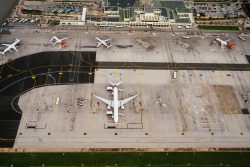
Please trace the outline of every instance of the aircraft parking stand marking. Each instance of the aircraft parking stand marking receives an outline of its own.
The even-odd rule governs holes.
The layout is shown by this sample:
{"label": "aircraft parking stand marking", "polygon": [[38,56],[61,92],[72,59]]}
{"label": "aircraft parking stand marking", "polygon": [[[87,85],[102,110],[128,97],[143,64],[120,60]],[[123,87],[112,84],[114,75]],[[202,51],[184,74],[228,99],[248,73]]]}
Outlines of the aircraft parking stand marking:
{"label": "aircraft parking stand marking", "polygon": [[[97,114],[99,113],[94,112],[95,105],[96,105],[92,91],[93,92],[95,92],[95,84],[92,84],[94,85],[89,84],[92,90],[91,93],[92,103],[93,104],[89,105],[89,115],[90,115],[92,119],[90,119],[91,121],[91,129],[96,129],[96,124],[98,120],[95,119]],[[91,75],[90,76],[91,78]]]}
{"label": "aircraft parking stand marking", "polygon": [[180,109],[179,107],[180,118],[182,123],[182,127],[185,132],[189,131],[190,124],[189,119],[189,117],[187,118],[184,108],[186,104],[185,100],[184,96],[185,98],[184,93],[182,89],[182,91],[178,93],[182,94],[180,97]]}
{"label": "aircraft parking stand marking", "polygon": [[58,84],[59,86],[61,78],[61,77],[63,74],[62,69],[62,65],[60,69],[57,85]]}
{"label": "aircraft parking stand marking", "polygon": [[181,112],[181,108],[180,107],[182,102],[180,101],[182,100],[177,98],[181,96],[178,96],[177,90],[178,91],[176,88],[177,87],[174,87],[174,91],[175,95],[174,97],[176,102],[178,102],[179,100],[180,106],[179,104],[177,110],[179,111],[177,113],[179,114],[177,116],[179,120],[178,119],[179,126],[179,130],[180,132],[184,132],[184,130],[182,122],[183,119],[181,115],[182,115]]}
{"label": "aircraft parking stand marking", "polygon": [[[62,105],[60,99],[61,101],[60,96],[59,88],[55,93],[53,97],[52,95],[52,106],[51,108],[52,116],[50,117],[49,118],[50,121],[49,120],[47,125],[48,133],[51,133],[53,131],[53,127],[52,124],[49,123],[54,121],[57,115],[57,111],[56,108],[60,107]],[[59,99],[59,105],[56,105],[56,101],[58,97]],[[59,75],[59,80],[57,84],[60,84],[60,81],[61,75]],[[60,70],[61,72],[62,68],[62,66]],[[55,84],[56,86],[56,83]]]}
{"label": "aircraft parking stand marking", "polygon": [[194,82],[200,82],[199,77],[199,75],[197,71],[192,71],[194,77],[196,81]]}
{"label": "aircraft parking stand marking", "polygon": [[[140,113],[143,117],[143,119],[141,121],[144,133],[148,133],[149,129],[148,123],[149,115],[150,114],[148,113],[153,111],[147,111],[144,109],[142,111],[142,108],[144,108],[146,107],[142,107],[141,109],[141,105],[139,104],[145,105],[147,104],[143,104],[145,101],[145,97],[144,99],[145,93],[145,91],[141,83],[139,82],[143,80],[144,75],[143,71],[140,71],[139,76],[140,77],[136,77],[140,80],[137,81],[140,92],[140,93],[137,92],[139,95],[140,96],[136,98],[139,98],[138,102],[140,103],[134,103],[138,105],[139,115]],[[134,74],[136,75],[136,71]],[[137,108],[138,107],[134,108],[137,109]],[[147,114],[146,112],[147,112],[148,112]]]}
{"label": "aircraft parking stand marking", "polygon": [[[92,102],[93,107],[92,111],[93,109],[93,113],[99,112],[97,110],[97,107],[99,109],[97,105],[97,103],[96,98],[93,98],[93,104]],[[93,91],[92,91],[94,96],[94,94],[96,94],[95,90],[96,92],[95,84],[93,84]],[[97,75],[96,73],[95,75]]]}
{"label": "aircraft parking stand marking", "polygon": [[[85,113],[90,112],[88,113],[92,112],[89,110],[91,109],[90,106],[91,104],[92,106],[91,101],[93,104],[92,94],[91,96],[92,92],[91,94],[92,90],[92,87],[90,83],[91,77],[91,75],[89,75],[88,82],[87,90],[86,93],[87,91],[86,96],[88,100],[89,98],[89,102],[87,106],[86,104],[85,111],[84,110]],[[84,121],[85,122],[84,127],[85,127],[84,131],[87,133],[86,131],[88,130],[89,121],[91,121],[91,124],[95,121],[91,120],[90,115],[91,114],[85,114]],[[92,70],[93,69],[89,68],[89,72],[92,72]]]}

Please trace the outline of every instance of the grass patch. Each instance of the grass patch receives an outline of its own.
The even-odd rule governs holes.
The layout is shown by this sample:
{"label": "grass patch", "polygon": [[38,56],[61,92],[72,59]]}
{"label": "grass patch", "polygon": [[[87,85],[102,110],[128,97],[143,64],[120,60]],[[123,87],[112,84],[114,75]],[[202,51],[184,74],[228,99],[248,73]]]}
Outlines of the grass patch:
{"label": "grass patch", "polygon": [[216,30],[239,30],[239,27],[237,26],[216,26],[212,25],[214,26],[206,25],[198,25],[198,28],[201,29]]}
{"label": "grass patch", "polygon": [[47,25],[55,26],[60,24],[60,21],[58,20],[48,20]]}
{"label": "grass patch", "polygon": [[113,152],[95,152],[91,153],[0,153],[0,166],[9,166],[13,165],[14,167],[41,166],[44,164],[44,166],[105,166],[197,166],[232,166],[236,167],[243,166],[250,166],[250,152],[167,152]]}

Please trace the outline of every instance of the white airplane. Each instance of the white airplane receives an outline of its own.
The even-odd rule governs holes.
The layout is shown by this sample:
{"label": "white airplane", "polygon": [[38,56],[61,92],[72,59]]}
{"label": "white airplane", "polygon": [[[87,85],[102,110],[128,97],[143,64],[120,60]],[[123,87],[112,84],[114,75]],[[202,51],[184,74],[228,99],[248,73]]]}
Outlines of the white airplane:
{"label": "white airplane", "polygon": [[0,54],[6,55],[4,54],[12,49],[15,49],[13,50],[17,51],[16,45],[22,40],[17,39],[11,44],[2,44],[3,46],[7,46],[7,48],[2,52],[0,52]]}
{"label": "white airplane", "polygon": [[221,48],[224,48],[225,46],[229,48],[230,49],[234,49],[236,45],[237,44],[231,43],[229,42],[233,40],[223,40],[219,38],[214,39],[219,42],[221,46]]}
{"label": "white airplane", "polygon": [[53,36],[50,41],[50,42],[54,42],[53,43],[52,47],[56,45],[57,44],[59,44],[59,49],[66,47],[68,45],[63,41],[69,38],[64,38],[60,39],[55,36]]}
{"label": "white airplane", "polygon": [[118,122],[118,116],[119,118],[118,110],[119,108],[123,109],[125,108],[124,105],[128,102],[135,98],[136,97],[138,96],[136,95],[132,96],[123,100],[119,100],[118,97],[118,91],[124,91],[120,89],[118,89],[118,87],[122,82],[122,81],[115,83],[109,81],[109,85],[110,84],[113,86],[111,87],[107,87],[107,90],[112,90],[113,100],[109,100],[95,95],[94,96],[98,99],[107,104],[107,109],[113,108],[113,111],[112,116],[115,124],[119,123]]}
{"label": "white airplane", "polygon": [[101,46],[102,45],[106,46],[106,48],[108,48],[112,46],[113,45],[106,43],[112,39],[101,40],[100,38],[96,37],[95,38],[97,41],[97,48]]}

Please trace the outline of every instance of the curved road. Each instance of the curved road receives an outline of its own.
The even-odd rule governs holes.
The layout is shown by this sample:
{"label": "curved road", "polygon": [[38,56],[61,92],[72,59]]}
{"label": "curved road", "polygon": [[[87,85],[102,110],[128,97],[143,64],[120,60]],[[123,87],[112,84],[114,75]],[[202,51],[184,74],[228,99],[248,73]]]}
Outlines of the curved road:
{"label": "curved road", "polygon": [[50,85],[61,84],[94,83],[94,73],[92,73],[95,69],[85,62],[95,63],[95,52],[43,52],[17,59],[0,66],[0,135],[0,147],[13,147],[14,141],[18,128],[21,118],[21,111],[18,106],[18,102],[20,95],[34,88]]}

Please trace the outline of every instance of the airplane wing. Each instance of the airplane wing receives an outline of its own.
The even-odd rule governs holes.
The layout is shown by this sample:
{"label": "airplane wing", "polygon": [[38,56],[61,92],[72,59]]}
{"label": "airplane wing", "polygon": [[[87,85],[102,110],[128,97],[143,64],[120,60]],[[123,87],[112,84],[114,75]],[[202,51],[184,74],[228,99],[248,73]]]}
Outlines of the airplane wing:
{"label": "airplane wing", "polygon": [[4,46],[9,47],[11,45],[7,44],[1,44]]}
{"label": "airplane wing", "polygon": [[17,51],[16,47],[14,46],[10,48],[15,49],[13,50]]}
{"label": "airplane wing", "polygon": [[112,40],[110,39],[106,39],[108,40],[103,40],[103,42],[106,42]]}
{"label": "airplane wing", "polygon": [[135,95],[133,96],[132,96],[128,98],[123,100],[119,100],[119,104],[118,107],[121,107],[122,106],[133,99],[139,95]]}
{"label": "airplane wing", "polygon": [[221,48],[224,49],[225,47],[225,45],[221,43]]}
{"label": "airplane wing", "polygon": [[54,40],[54,38],[51,38],[50,42],[53,42]]}
{"label": "airplane wing", "polygon": [[113,45],[106,45],[107,48],[111,47]]}
{"label": "airplane wing", "polygon": [[60,42],[58,41],[57,41],[51,46],[54,46]]}
{"label": "airplane wing", "polygon": [[67,39],[69,38],[63,38],[59,40],[63,41]]}
{"label": "airplane wing", "polygon": [[94,95],[95,97],[108,105],[112,107],[115,107],[113,105],[113,101],[111,100],[106,99],[98,96]]}
{"label": "airplane wing", "polygon": [[101,46],[100,45],[103,43],[99,42],[97,44],[97,48]]}

